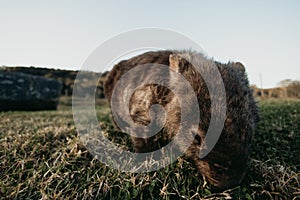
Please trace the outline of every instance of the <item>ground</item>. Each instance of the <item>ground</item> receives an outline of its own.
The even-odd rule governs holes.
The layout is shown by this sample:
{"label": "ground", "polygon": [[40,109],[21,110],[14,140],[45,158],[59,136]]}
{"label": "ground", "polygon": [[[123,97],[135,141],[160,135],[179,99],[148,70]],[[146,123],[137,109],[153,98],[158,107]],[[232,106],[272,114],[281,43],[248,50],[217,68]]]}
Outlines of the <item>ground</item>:
{"label": "ground", "polygon": [[[248,173],[241,185],[224,191],[218,191],[212,188],[209,184],[205,184],[201,175],[199,175],[193,165],[181,158],[171,165],[165,168],[155,172],[140,174],[123,173],[103,165],[90,154],[83,145],[77,135],[72,116],[72,112],[69,99],[62,99],[58,111],[22,112],[0,112],[0,199],[202,199],[296,199],[300,197],[300,100],[263,100],[259,102],[262,118],[257,128],[254,136]],[[115,131],[112,126],[109,115],[110,111],[106,103],[98,101],[97,113],[104,131],[108,138],[126,147],[131,145],[129,137],[122,133]]]}

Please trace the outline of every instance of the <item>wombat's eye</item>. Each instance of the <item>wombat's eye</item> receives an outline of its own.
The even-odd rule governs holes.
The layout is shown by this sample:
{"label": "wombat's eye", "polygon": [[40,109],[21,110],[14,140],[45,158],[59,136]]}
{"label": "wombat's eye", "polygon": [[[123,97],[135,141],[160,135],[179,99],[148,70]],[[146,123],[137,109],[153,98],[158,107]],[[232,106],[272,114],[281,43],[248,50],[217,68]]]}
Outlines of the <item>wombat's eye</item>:
{"label": "wombat's eye", "polygon": [[195,136],[195,139],[200,146],[201,143],[201,138],[197,133]]}

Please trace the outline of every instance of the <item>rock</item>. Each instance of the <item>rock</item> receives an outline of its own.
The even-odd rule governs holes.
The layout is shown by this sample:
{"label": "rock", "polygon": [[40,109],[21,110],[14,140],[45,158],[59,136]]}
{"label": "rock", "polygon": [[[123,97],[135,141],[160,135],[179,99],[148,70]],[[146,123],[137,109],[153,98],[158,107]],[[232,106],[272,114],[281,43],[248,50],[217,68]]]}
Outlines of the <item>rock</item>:
{"label": "rock", "polygon": [[[84,76],[82,80],[78,77],[77,76],[78,71],[67,70],[57,69],[42,68],[36,67],[10,67],[0,66],[0,71],[11,72],[20,72],[26,74],[40,76],[46,78],[52,78],[57,80],[61,82],[62,86],[61,95],[68,96],[72,96],[75,79],[81,86],[85,91],[85,88],[94,87],[88,84],[92,83],[89,81],[84,81]],[[108,73],[109,72],[105,72],[101,75],[100,73],[92,72],[85,72],[87,75],[87,77],[99,77],[99,82],[96,89],[96,97],[100,98],[104,98],[104,93],[103,82],[105,81],[105,77]],[[83,74],[82,71],[81,74]],[[87,92],[82,92],[85,93]]]}
{"label": "rock", "polygon": [[30,75],[22,73],[16,72],[8,72],[0,71],[0,111],[26,110],[56,110],[58,102],[62,87],[62,85],[59,81],[52,79],[48,79],[43,77]]}

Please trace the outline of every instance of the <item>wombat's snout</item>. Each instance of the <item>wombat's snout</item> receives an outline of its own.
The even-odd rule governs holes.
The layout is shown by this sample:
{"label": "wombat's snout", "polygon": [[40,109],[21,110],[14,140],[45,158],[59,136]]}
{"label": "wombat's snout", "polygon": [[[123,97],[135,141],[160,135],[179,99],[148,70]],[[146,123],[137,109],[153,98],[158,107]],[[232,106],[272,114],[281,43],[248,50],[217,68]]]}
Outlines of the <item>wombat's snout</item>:
{"label": "wombat's snout", "polygon": [[154,134],[149,135],[149,137],[153,136],[160,131],[164,126],[166,119],[166,112],[164,108],[159,104],[153,104],[155,105],[151,105],[149,112],[150,118],[150,124],[147,125],[151,131],[152,133],[156,133]]}
{"label": "wombat's snout", "polygon": [[239,185],[242,181],[246,173],[246,161],[242,162],[234,162],[229,161],[228,163],[224,162],[206,162],[200,161],[201,163],[200,169],[199,169],[204,176],[208,179],[211,184],[217,188],[221,189],[225,189],[233,187]]}

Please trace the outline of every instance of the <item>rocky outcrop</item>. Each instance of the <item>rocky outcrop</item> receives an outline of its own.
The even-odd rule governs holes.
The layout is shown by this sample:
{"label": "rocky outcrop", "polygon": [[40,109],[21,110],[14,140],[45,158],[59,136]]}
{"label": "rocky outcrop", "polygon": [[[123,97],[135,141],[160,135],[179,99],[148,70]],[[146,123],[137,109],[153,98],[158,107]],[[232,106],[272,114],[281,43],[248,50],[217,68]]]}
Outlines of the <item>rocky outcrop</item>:
{"label": "rocky outcrop", "polygon": [[[52,78],[57,80],[61,82],[62,86],[61,95],[66,96],[72,96],[74,83],[77,76],[78,71],[69,70],[55,69],[44,68],[32,67],[8,67],[2,66],[4,67],[0,67],[0,71],[13,72],[20,72],[26,74],[40,76],[46,78]],[[107,72],[103,73],[102,75],[98,73],[92,72],[86,72],[87,76],[96,77],[94,76],[99,77],[99,81],[96,90],[96,95],[95,93],[96,98],[104,98],[103,81],[104,83]],[[83,78],[82,80],[77,80],[80,85],[84,88],[87,88],[94,87],[91,82],[87,81]]]}
{"label": "rocky outcrop", "polygon": [[62,85],[59,81],[38,76],[30,75],[22,73],[16,72],[10,72],[0,71],[0,111],[27,110],[56,110],[58,102],[62,87]]}
{"label": "rocky outcrop", "polygon": [[283,99],[284,98],[288,98],[299,99],[300,97],[300,85],[293,85],[289,86],[282,87],[268,88],[259,88],[255,86],[252,86],[253,94],[254,92],[255,97],[266,99],[271,98],[279,98]]}

